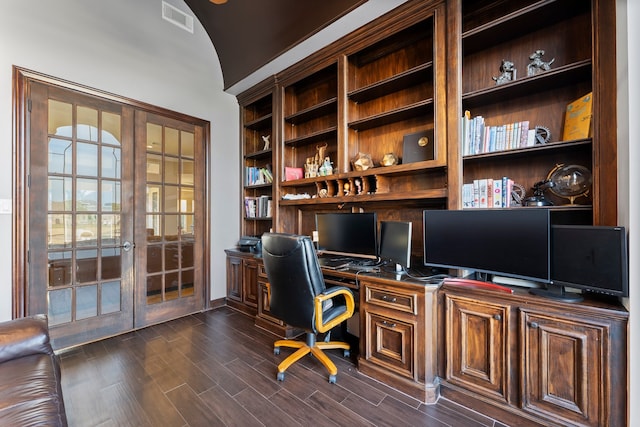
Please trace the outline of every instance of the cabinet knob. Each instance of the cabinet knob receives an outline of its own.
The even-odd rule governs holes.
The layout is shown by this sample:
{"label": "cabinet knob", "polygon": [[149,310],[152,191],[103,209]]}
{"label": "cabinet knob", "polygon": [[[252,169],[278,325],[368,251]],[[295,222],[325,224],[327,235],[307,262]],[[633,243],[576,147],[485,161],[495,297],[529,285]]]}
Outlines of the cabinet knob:
{"label": "cabinet knob", "polygon": [[388,327],[391,328],[395,328],[396,326],[396,324],[394,323],[390,323],[386,321],[383,321],[382,323],[383,325]]}
{"label": "cabinet knob", "polygon": [[392,297],[390,298],[386,295],[384,295],[380,298],[385,301],[389,301],[393,303],[394,303],[398,300],[397,299],[396,297]]}
{"label": "cabinet knob", "polygon": [[494,314],[493,318],[497,321],[501,321],[502,320],[502,316],[499,314]]}
{"label": "cabinet knob", "polygon": [[530,322],[530,327],[534,329],[537,329],[539,326],[540,325],[536,322]]}

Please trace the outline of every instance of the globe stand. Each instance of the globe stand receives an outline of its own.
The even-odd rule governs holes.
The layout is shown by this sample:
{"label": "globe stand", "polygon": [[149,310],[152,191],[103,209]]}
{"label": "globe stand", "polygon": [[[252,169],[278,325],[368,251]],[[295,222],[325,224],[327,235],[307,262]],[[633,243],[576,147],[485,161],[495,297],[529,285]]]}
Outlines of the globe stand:
{"label": "globe stand", "polygon": [[554,204],[544,196],[545,189],[549,188],[553,185],[551,181],[547,179],[547,180],[536,183],[533,188],[534,192],[533,196],[527,198],[523,201],[524,206],[535,206],[539,207],[546,206],[551,206]]}
{"label": "globe stand", "polygon": [[562,198],[568,199],[570,203],[567,205],[562,205],[568,207],[581,205],[575,204],[575,200],[580,197],[588,195],[592,184],[592,174],[586,167],[578,165],[571,165],[557,164],[548,174],[546,180],[536,184],[537,187],[540,183],[542,193],[547,187],[555,195]]}

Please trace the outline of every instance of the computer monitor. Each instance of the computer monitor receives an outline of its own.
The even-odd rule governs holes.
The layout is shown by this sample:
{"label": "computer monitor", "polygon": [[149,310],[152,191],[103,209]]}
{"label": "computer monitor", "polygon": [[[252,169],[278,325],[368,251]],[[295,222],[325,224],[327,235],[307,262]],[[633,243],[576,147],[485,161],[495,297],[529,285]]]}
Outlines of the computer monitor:
{"label": "computer monitor", "polygon": [[622,297],[629,296],[628,283],[628,265],[627,236],[625,228],[620,226],[559,225],[554,225],[551,230],[552,248],[551,276],[552,282],[548,288],[551,293],[556,286],[576,288],[587,291]]}
{"label": "computer monitor", "polygon": [[322,253],[326,253],[364,258],[377,259],[377,216],[375,212],[363,213],[348,213],[316,213],[316,228],[318,235],[318,251]]}
{"label": "computer monitor", "polygon": [[382,261],[391,261],[395,266],[396,273],[401,273],[410,268],[411,256],[412,222],[400,221],[381,221],[380,226],[380,248],[379,255]]}
{"label": "computer monitor", "polygon": [[548,209],[521,208],[514,209],[424,210],[423,215],[424,245],[424,265],[429,266],[465,270],[471,270],[477,273],[493,275],[491,279],[502,278],[518,279],[522,285],[535,286],[550,282],[550,215]]}

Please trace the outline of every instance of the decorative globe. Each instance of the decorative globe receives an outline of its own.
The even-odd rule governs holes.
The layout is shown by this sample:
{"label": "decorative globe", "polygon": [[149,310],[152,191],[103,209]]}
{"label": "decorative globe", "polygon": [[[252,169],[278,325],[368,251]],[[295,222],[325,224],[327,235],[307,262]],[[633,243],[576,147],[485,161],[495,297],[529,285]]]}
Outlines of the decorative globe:
{"label": "decorative globe", "polygon": [[592,174],[586,167],[578,165],[570,165],[558,164],[548,175],[548,180],[551,184],[549,190],[558,196],[569,199],[572,206],[576,198],[587,195],[590,190],[592,183]]}

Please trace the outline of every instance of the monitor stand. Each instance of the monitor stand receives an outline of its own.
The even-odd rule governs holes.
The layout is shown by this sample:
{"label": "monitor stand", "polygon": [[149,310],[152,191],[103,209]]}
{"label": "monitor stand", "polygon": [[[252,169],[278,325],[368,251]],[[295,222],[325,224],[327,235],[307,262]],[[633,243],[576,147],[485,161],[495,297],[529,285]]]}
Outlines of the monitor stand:
{"label": "monitor stand", "polygon": [[403,278],[401,277],[406,274],[406,272],[404,268],[401,264],[397,264],[396,262],[394,269],[395,275],[395,280],[399,281]]}
{"label": "monitor stand", "polygon": [[564,286],[556,285],[550,285],[545,288],[538,288],[530,289],[529,292],[535,295],[565,302],[579,302],[583,300],[583,296],[580,294],[571,292],[567,292]]}

